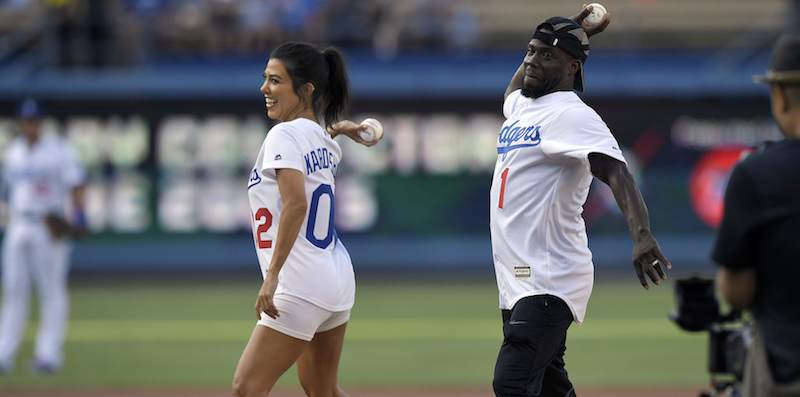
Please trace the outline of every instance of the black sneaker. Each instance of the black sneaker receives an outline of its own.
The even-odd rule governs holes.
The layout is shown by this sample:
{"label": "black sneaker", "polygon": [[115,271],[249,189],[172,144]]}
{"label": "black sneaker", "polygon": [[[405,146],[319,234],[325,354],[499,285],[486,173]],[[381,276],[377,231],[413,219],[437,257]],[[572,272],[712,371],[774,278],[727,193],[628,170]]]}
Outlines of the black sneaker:
{"label": "black sneaker", "polygon": [[31,372],[36,375],[53,375],[59,372],[60,366],[56,364],[47,362],[40,361],[36,360],[31,367]]}

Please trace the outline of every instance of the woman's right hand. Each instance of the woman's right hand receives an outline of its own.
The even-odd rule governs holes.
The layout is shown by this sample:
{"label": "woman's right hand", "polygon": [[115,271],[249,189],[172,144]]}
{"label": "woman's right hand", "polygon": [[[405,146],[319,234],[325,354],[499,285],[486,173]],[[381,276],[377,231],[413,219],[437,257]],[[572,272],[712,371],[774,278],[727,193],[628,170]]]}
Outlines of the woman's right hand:
{"label": "woman's right hand", "polygon": [[274,296],[278,283],[277,277],[271,277],[269,272],[268,273],[259,291],[255,305],[256,316],[260,321],[262,312],[274,319],[280,316],[279,312],[274,304]]}

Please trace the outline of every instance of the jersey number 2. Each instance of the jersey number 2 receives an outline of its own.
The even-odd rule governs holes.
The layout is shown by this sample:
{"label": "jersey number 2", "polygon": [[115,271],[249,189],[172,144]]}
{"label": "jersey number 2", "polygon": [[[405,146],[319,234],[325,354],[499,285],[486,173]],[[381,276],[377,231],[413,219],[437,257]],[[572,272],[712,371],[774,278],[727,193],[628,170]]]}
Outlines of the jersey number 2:
{"label": "jersey number 2", "polygon": [[[256,238],[257,242],[259,248],[272,248],[272,240],[263,240],[262,234],[267,232],[267,230],[272,226],[273,216],[267,208],[261,208],[254,214],[254,221],[257,222],[256,234]],[[263,221],[263,223],[259,223]]]}
{"label": "jersey number 2", "polygon": [[508,176],[509,170],[507,167],[501,174],[501,178],[502,180],[500,190],[499,198],[498,207],[502,209],[504,206],[504,198],[505,188]]}

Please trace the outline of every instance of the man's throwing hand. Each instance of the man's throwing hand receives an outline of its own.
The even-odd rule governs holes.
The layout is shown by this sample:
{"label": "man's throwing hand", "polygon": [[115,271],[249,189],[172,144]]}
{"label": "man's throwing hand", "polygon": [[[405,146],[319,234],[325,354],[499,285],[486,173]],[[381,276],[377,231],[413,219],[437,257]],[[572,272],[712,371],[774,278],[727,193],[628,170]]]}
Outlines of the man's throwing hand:
{"label": "man's throwing hand", "polygon": [[593,6],[588,6],[585,3],[581,12],[569,18],[581,26],[587,34],[590,37],[601,32],[605,30],[610,23],[610,13],[605,14],[600,22],[596,24],[588,25],[584,20],[592,11]]}

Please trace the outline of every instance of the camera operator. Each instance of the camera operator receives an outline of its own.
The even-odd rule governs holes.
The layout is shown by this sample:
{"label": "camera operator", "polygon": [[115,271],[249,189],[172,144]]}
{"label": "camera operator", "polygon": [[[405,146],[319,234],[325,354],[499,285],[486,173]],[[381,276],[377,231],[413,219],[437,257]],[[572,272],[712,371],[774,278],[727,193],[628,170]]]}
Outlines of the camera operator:
{"label": "camera operator", "polygon": [[720,265],[717,280],[722,296],[732,307],[752,310],[755,324],[752,344],[748,352],[743,377],[743,397],[784,396],[800,396],[800,259],[800,34],[782,35],[773,52],[770,69],[765,76],[754,78],[757,82],[768,83],[772,115],[786,139],[769,145],[759,152],[749,155],[734,167],[726,189],[723,216],[712,257]]}

